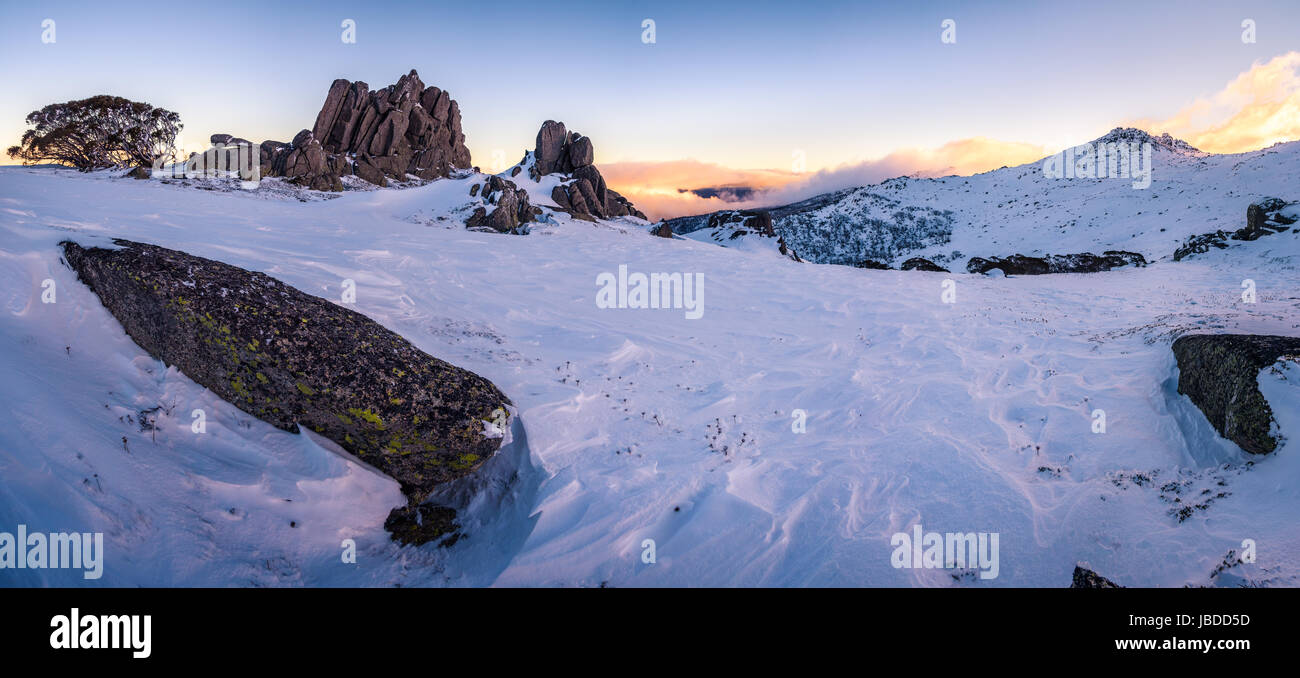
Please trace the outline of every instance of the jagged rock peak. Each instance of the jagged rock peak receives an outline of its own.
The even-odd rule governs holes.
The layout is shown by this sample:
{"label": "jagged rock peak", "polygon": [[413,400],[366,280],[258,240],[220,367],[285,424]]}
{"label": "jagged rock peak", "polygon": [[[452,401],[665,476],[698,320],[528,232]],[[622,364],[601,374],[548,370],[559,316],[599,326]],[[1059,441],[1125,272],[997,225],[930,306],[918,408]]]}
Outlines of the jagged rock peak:
{"label": "jagged rock peak", "polygon": [[1150,143],[1154,146],[1158,146],[1172,152],[1186,154],[1199,154],[1203,152],[1184,141],[1176,138],[1167,133],[1156,136],[1137,128],[1126,128],[1116,127],[1106,134],[1092,142],[1092,144],[1121,142],[1134,143]]}
{"label": "jagged rock peak", "polygon": [[470,153],[464,142],[459,106],[446,91],[423,83],[417,71],[413,69],[391,86],[372,91],[365,82],[340,79],[333,82],[311,132],[327,153],[355,156],[357,175],[373,183],[382,183],[383,176],[403,181],[408,173],[425,180],[449,176],[453,168],[468,168],[471,164]]}
{"label": "jagged rock peak", "polygon": [[552,200],[563,210],[581,218],[607,218],[631,215],[646,220],[645,215],[634,207],[630,201],[606,186],[605,181],[594,164],[594,147],[589,137],[567,130],[563,122],[548,120],[541,127],[537,135],[530,175],[534,182],[549,174],[567,175],[566,182],[556,186],[552,192]]}

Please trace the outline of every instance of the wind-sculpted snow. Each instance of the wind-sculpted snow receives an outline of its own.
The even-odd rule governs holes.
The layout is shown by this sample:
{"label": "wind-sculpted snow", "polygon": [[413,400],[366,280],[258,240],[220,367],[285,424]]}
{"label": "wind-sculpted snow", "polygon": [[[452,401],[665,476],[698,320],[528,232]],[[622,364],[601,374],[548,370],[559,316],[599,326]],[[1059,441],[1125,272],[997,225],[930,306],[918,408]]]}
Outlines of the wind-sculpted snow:
{"label": "wind-sculpted snow", "polygon": [[[1293,230],[1184,260],[1094,274],[993,278],[962,273],[874,270],[793,262],[772,249],[744,251],[686,239],[653,237],[641,222],[586,222],[551,213],[525,237],[476,232],[435,216],[464,205],[471,180],[445,179],[418,188],[344,193],[334,200],[302,203],[51,170],[0,168],[0,337],[7,426],[0,428],[0,526],[105,532],[104,585],[1068,586],[1078,563],[1123,586],[1299,585],[1300,456],[1295,449],[1296,390],[1289,380],[1259,377],[1283,435],[1274,453],[1248,456],[1216,433],[1194,404],[1179,394],[1171,341],[1189,332],[1300,336],[1300,239]],[[399,547],[382,530],[389,509],[403,501],[396,483],[331,450],[328,440],[286,433],[239,411],[140,350],[59,259],[60,240],[105,245],[114,237],[150,242],[270,275],[312,295],[335,298],[344,279],[356,281],[355,309],[418,347],[494,382],[519,408],[506,445],[478,472],[447,488],[439,503],[455,507],[466,538],[449,547]],[[986,580],[970,569],[893,567],[891,537],[920,525],[927,531],[1000,534],[999,575]],[[600,308],[597,279],[624,266],[633,272],[703,274],[702,314],[691,320],[678,308]],[[1185,205],[1228,204],[1235,224],[1255,190],[1287,196],[1246,165],[1208,196],[1161,183],[1158,164],[1151,205],[1164,223],[1202,232],[1214,212]],[[1000,221],[983,237],[1028,245],[1056,239],[1056,219],[1086,221],[1044,189],[1003,209],[1020,221]],[[1151,221],[1125,249],[1171,251],[1182,233],[1161,234]],[[12,583],[84,585],[77,573],[23,570]],[[959,235],[967,220],[955,210],[952,247],[977,255],[1008,250]],[[946,180],[950,190],[981,204],[985,177]],[[1053,242],[1050,253],[1101,251],[1079,231],[1077,242]],[[941,205],[898,197],[913,190],[910,181],[877,191],[906,205]],[[340,563],[342,539],[357,541],[357,564]],[[1237,562],[1246,538],[1259,545],[1257,562]],[[194,409],[207,411],[207,433],[191,432]],[[58,289],[57,304],[41,303],[46,279]],[[1243,278],[1254,281],[1255,304],[1243,300]],[[1295,157],[1287,146],[1270,152],[1274,160]],[[1125,204],[1097,202],[1096,216]]]}

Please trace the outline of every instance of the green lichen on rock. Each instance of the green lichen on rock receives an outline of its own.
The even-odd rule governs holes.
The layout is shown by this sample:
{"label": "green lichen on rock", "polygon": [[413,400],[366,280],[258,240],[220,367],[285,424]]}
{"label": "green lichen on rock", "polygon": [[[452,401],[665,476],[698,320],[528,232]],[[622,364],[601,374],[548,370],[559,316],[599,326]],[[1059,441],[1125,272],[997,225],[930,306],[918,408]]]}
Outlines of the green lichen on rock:
{"label": "green lichen on rock", "polygon": [[241,409],[285,431],[297,431],[299,426],[313,430],[397,480],[410,503],[389,517],[393,525],[420,525],[393,538],[422,544],[452,519],[423,521],[429,507],[418,507],[437,486],[470,473],[496,452],[501,439],[483,437],[484,423],[510,400],[488,380],[424,353],[401,337],[358,312],[305,293],[261,273],[151,245],[117,240],[116,249],[84,248],[74,242],[62,242],[65,259],[140,347]]}
{"label": "green lichen on rock", "polygon": [[1172,346],[1179,368],[1178,392],[1188,396],[1204,414],[1212,426],[1225,438],[1234,442],[1247,452],[1254,454],[1268,454],[1276,449],[1278,442],[1270,434],[1273,412],[1258,388],[1258,376],[1261,370],[1273,364],[1283,356],[1300,354],[1300,338],[1268,335],[1189,335],[1178,338]]}

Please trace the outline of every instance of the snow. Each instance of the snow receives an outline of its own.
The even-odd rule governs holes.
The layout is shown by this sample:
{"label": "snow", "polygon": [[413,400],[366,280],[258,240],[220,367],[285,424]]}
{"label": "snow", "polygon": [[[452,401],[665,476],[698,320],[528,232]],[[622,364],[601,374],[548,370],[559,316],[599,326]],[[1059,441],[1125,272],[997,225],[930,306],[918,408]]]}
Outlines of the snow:
{"label": "snow", "polygon": [[[1182,332],[1298,333],[1294,232],[1183,261],[1101,274],[994,277],[814,265],[692,240],[653,238],[640,220],[589,223],[552,212],[526,236],[467,232],[458,220],[477,175],[398,190],[351,191],[324,201],[316,194],[215,191],[50,169],[0,168],[0,389],[10,424],[0,431],[0,530],[105,532],[104,586],[275,586],[1066,586],[1078,561],[1125,586],[1296,585],[1299,550],[1295,434],[1271,456],[1252,459],[1216,435],[1175,387],[1177,374],[1169,343]],[[59,240],[104,246],[113,236],[144,241],[264,272],[312,294],[337,300],[345,277],[357,281],[356,308],[431,354],[492,379],[519,407],[506,447],[477,474],[439,493],[460,510],[467,537],[450,548],[395,546],[381,528],[390,508],[403,502],[396,483],[345,457],[328,440],[279,431],[241,412],[142,352],[60,259]],[[1189,233],[1241,225],[1247,200],[1259,193],[1279,194],[1253,158],[1189,158],[1186,173],[1217,172],[1226,183],[1207,194],[1156,183],[1133,198],[1173,226],[1157,236],[1154,221],[1109,227],[1140,234],[1129,249],[1169,252]],[[944,569],[894,569],[890,537],[919,523],[928,531],[999,533],[1000,575],[989,581]],[[707,273],[704,317],[688,320],[679,309],[600,309],[595,278],[623,264],[635,272]],[[949,246],[971,254],[1005,254],[1011,241],[1057,253],[1101,250],[1092,237],[989,218],[988,244],[957,232]],[[1300,426],[1293,367],[1286,380],[1259,378],[1284,433]],[[946,197],[972,189],[977,197],[953,211],[971,222],[982,204],[981,182],[1012,180],[1003,175],[941,180],[949,193],[916,200],[942,210]],[[0,585],[88,585],[76,571],[2,570]],[[1119,203],[1082,200],[1070,218],[1097,231]],[[1246,538],[1258,543],[1258,562],[1210,576]],[[1261,152],[1277,176],[1294,178],[1294,146]],[[139,412],[161,405],[155,431],[141,430]],[[1240,300],[1243,278],[1257,281],[1258,303]],[[358,563],[340,562],[344,539],[356,539]],[[41,304],[42,280],[56,282],[57,304]],[[206,410],[207,432],[190,431],[194,409]],[[794,433],[795,409],[806,412],[806,433]],[[646,539],[655,540],[655,563],[641,560]],[[1105,433],[1092,433],[1097,409],[1106,411]],[[955,282],[955,304],[942,302],[946,279]],[[1091,191],[1066,181],[1059,195]]]}
{"label": "snow", "polygon": [[[917,255],[939,263],[950,270],[964,272],[969,258],[1021,254],[1035,256],[1116,250],[1138,252],[1150,260],[1167,260],[1191,236],[1222,230],[1234,231],[1245,226],[1246,206],[1269,196],[1300,201],[1300,143],[1292,142],[1249,153],[1218,155],[1176,150],[1181,142],[1153,138],[1151,185],[1135,190],[1131,178],[1054,179],[1045,177],[1041,161],[965,177],[955,176],[932,179],[894,178],[875,185],[841,191],[772,210],[774,229],[806,261],[849,264],[868,258],[895,265]],[[691,219],[676,228],[678,232],[703,227],[704,219]],[[1294,204],[1285,210],[1300,212]]]}

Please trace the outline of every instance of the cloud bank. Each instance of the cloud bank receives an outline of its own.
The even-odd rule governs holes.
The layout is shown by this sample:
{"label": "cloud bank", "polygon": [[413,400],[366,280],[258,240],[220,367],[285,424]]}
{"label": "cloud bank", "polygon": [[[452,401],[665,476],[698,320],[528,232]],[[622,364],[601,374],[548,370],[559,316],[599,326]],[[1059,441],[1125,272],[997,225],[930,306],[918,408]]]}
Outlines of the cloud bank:
{"label": "cloud bank", "polygon": [[1279,142],[1300,139],[1300,52],[1290,52],[1265,62],[1257,62],[1213,95],[1198,99],[1167,119],[1158,121],[1143,119],[1133,121],[1132,126],[1167,132],[1188,142],[1202,150],[1213,153],[1238,153],[1267,147]]}
{"label": "cloud bank", "polygon": [[[902,149],[877,159],[845,164],[811,173],[798,173],[767,169],[752,170],[732,168],[691,160],[652,163],[628,162],[602,165],[601,170],[608,184],[629,199],[652,219],[704,213],[722,209],[778,206],[830,191],[872,184],[897,176],[936,177],[956,174],[967,175],[1037,160],[1048,154],[1043,147],[1025,143],[1005,142],[984,138],[972,138],[950,142],[936,149]],[[730,202],[714,197],[705,198],[679,190],[727,186],[741,186],[759,189],[751,200]]]}
{"label": "cloud bank", "polygon": [[[643,162],[612,163],[601,167],[609,185],[630,199],[653,220],[733,208],[772,207],[831,191],[872,184],[897,176],[935,177],[949,175],[967,175],[1036,161],[1057,150],[1032,144],[977,137],[953,141],[933,149],[902,149],[877,159],[849,163],[807,174],[768,169],[748,170],[690,160],[651,163]],[[1131,119],[1114,125],[1138,127],[1157,134],[1166,132],[1210,153],[1237,153],[1267,147],[1275,143],[1300,139],[1300,52],[1290,52],[1253,65],[1214,94],[1196,100],[1166,119]],[[753,199],[739,202],[683,193],[678,190],[728,186],[743,186],[760,190]]]}

